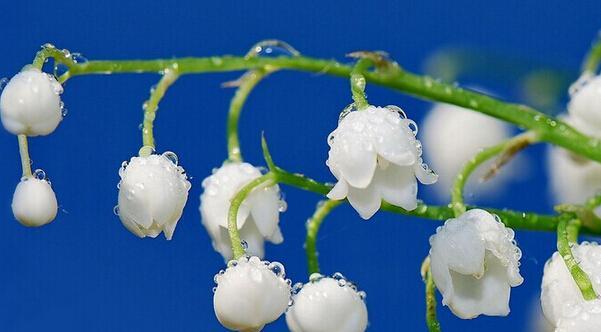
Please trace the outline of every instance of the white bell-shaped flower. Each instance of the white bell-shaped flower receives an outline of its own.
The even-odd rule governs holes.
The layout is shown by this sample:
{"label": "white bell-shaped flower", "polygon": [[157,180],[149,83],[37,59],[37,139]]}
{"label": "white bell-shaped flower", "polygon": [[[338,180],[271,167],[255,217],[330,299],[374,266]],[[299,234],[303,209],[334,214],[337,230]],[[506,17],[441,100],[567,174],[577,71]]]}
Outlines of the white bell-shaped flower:
{"label": "white bell-shaped flower", "polygon": [[[560,254],[556,251],[545,265],[542,283],[541,304],[545,317],[556,328],[555,332],[595,332],[601,330],[601,299],[585,301],[580,291]],[[583,242],[582,244],[571,246],[573,256],[583,270],[589,277],[596,292],[601,294],[601,247],[594,243]]]}
{"label": "white bell-shaped flower", "polygon": [[60,95],[63,91],[62,87],[53,76],[45,73],[36,68],[30,67],[15,75],[8,83],[5,87],[0,97],[0,118],[5,129],[15,135],[24,134],[28,136],[48,135],[54,131],[62,119],[62,106]]}
{"label": "white bell-shaped flower", "polygon": [[513,230],[504,226],[495,216],[486,211],[478,209],[474,209],[466,212],[457,218],[447,220],[430,239],[431,248],[430,253],[432,274],[435,283],[443,296],[443,304],[448,306],[454,314],[463,319],[469,319],[474,318],[482,314],[492,316],[506,316],[509,312],[509,301],[511,288],[519,285],[524,281],[519,272],[519,261],[522,253],[515,243]]}
{"label": "white bell-shaped flower", "polygon": [[182,167],[177,165],[177,158],[173,152],[166,152],[161,155],[156,154],[131,158],[130,163],[124,162],[119,172],[121,179],[119,186],[118,205],[115,211],[126,228],[136,235],[143,238],[147,236],[154,237],[163,232],[167,240],[171,239],[186,202],[191,185]]}
{"label": "white bell-shaped flower", "polygon": [[570,92],[571,98],[568,107],[569,114],[573,121],[578,123],[572,123],[576,128],[586,134],[598,137],[601,136],[601,76],[596,76],[592,77],[584,77],[580,79],[571,87]]}
{"label": "white bell-shaped flower", "polygon": [[49,182],[43,178],[41,179],[33,177],[23,177],[17,186],[14,193],[12,203],[12,209],[14,216],[22,225],[30,227],[38,227],[52,222],[56,216],[57,212],[57,200],[54,192]]}
{"label": "white bell-shaped flower", "polygon": [[411,211],[417,207],[417,179],[424,184],[431,184],[437,181],[437,175],[424,164],[421,157],[422,152],[421,143],[416,139],[417,127],[413,121],[408,119],[400,108],[394,106],[380,107],[370,106],[364,110],[343,113],[337,128],[328,136],[329,157],[326,163],[338,182],[328,194],[329,199],[340,200],[346,198],[363,219],[369,219],[380,207],[382,199],[392,204]]}
{"label": "white bell-shaped flower", "polygon": [[286,322],[291,332],[361,332],[366,330],[368,323],[368,314],[366,305],[364,301],[365,293],[357,290],[356,286],[341,275],[336,273],[333,277],[324,277],[318,274],[310,276],[310,282],[304,285],[298,283],[293,289],[293,304],[286,313]]}
{"label": "white bell-shaped flower", "polygon": [[[232,258],[231,244],[228,229],[228,216],[231,200],[242,187],[262,175],[259,169],[247,163],[228,163],[215,170],[212,175],[203,180],[202,185],[204,190],[200,198],[200,210],[203,224],[211,237],[214,249],[222,255],[226,261]],[[279,186],[275,185],[254,190],[246,198],[239,208],[237,223],[241,240],[245,241],[247,245],[247,252],[251,255],[262,258],[264,254],[264,243],[265,239],[275,244],[279,244],[284,240],[279,227],[279,213],[285,209],[285,203],[281,198]]]}
{"label": "white bell-shaped flower", "polygon": [[[507,139],[512,136],[511,128],[500,120],[450,104],[436,104],[428,113],[423,123],[420,127],[420,132],[423,144],[429,148],[424,152],[432,168],[437,170],[439,177],[438,181],[433,187],[437,195],[442,199],[448,199],[451,187],[456,176],[465,164],[469,160],[483,148],[490,147]],[[492,179],[481,183],[475,183],[489,168],[493,161],[492,160],[483,167],[479,167],[473,177],[474,181],[468,181],[465,191],[473,193],[480,197],[488,195],[496,195],[505,183],[516,174],[512,170],[514,160]]]}
{"label": "white bell-shaped flower", "polygon": [[214,290],[214,296],[213,300],[215,313],[220,323],[226,328],[237,331],[251,332],[260,331],[265,325],[278,319],[287,309],[290,301],[291,291],[290,280],[285,278],[285,270],[281,263],[263,261],[255,255],[249,258],[245,257],[229,262],[226,270],[214,276],[217,286]]}

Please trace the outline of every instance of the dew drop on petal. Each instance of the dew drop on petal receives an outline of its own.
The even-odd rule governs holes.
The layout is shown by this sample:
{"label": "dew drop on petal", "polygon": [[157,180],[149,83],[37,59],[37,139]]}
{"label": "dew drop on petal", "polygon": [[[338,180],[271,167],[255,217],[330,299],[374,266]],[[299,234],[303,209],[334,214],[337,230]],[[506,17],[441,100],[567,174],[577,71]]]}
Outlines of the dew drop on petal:
{"label": "dew drop on petal", "polygon": [[113,209],[113,213],[117,216],[119,216],[119,206],[117,205],[115,205]]}
{"label": "dew drop on petal", "polygon": [[172,163],[177,166],[178,164],[178,159],[177,155],[173,152],[171,151],[167,151],[162,154],[162,156],[166,158]]}
{"label": "dew drop on petal", "polygon": [[248,248],[248,243],[244,240],[243,239],[240,243],[244,250],[247,250]]}
{"label": "dew drop on petal", "polygon": [[36,169],[33,173],[34,178],[38,179],[39,180],[44,180],[46,179],[46,175],[44,171],[41,169]]}

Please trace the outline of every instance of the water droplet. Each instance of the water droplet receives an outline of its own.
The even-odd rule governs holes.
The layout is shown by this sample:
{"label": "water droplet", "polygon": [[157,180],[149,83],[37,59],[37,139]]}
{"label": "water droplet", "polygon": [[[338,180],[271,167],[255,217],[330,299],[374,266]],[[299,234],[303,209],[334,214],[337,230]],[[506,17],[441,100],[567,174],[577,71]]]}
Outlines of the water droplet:
{"label": "water droplet", "polygon": [[88,59],[84,57],[81,53],[72,53],[71,56],[71,58],[75,63],[80,64],[88,62]]}
{"label": "water droplet", "polygon": [[119,216],[119,205],[115,205],[113,209],[113,213],[117,216]]}
{"label": "water droplet", "polygon": [[68,113],[68,109],[65,107],[64,102],[61,101],[60,104],[61,113],[62,117],[65,117]]}
{"label": "water droplet", "polygon": [[3,90],[6,85],[9,81],[9,79],[5,77],[1,79],[0,80],[0,90]]}
{"label": "water droplet", "polygon": [[339,118],[338,123],[342,122],[342,120],[352,112],[357,111],[357,109],[354,103],[351,103],[344,108],[339,115]]}
{"label": "water droplet", "polygon": [[366,301],[365,300],[367,296],[366,292],[362,291],[358,291],[360,292],[357,292],[357,294],[362,301]]}
{"label": "water droplet", "polygon": [[39,180],[46,180],[46,176],[45,172],[41,169],[36,169],[33,173],[33,177]]}
{"label": "water droplet", "polygon": [[288,307],[290,307],[294,305],[294,299],[290,298],[288,303]]}
{"label": "water droplet", "polygon": [[323,275],[319,273],[312,273],[309,277],[309,281],[313,283],[318,281],[322,279],[323,277]]}
{"label": "water droplet", "polygon": [[53,70],[54,74],[55,77],[59,77],[66,73],[69,69],[65,64],[57,62],[55,62]]}
{"label": "water droplet", "polygon": [[299,56],[301,53],[289,44],[283,41],[275,39],[261,41],[252,46],[244,58],[250,58],[258,56],[269,56],[273,57],[278,56]]}
{"label": "water droplet", "polygon": [[337,280],[338,286],[343,287],[347,285],[347,283],[346,279],[339,279]]}
{"label": "water droplet", "polygon": [[294,284],[291,291],[293,295],[295,295],[299,293],[302,289],[304,286],[305,285],[301,282],[297,282],[299,283]]}
{"label": "water droplet", "polygon": [[240,243],[244,250],[247,250],[248,249],[248,245],[247,241],[243,240]]}
{"label": "water droplet", "polygon": [[407,124],[409,128],[413,133],[414,136],[416,136],[418,132],[418,128],[417,124],[413,121],[411,120],[407,120],[408,122]]}
{"label": "water droplet", "polygon": [[406,113],[399,107],[395,105],[387,105],[389,106],[385,106],[385,108],[391,111],[398,113],[399,115],[402,119],[406,119],[407,117]]}
{"label": "water droplet", "polygon": [[173,152],[172,151],[168,151],[166,152],[165,152],[161,155],[164,157],[172,163],[177,166],[178,164],[178,159],[177,155]]}
{"label": "water droplet", "polygon": [[46,43],[40,46],[42,47],[40,48],[45,49],[52,49],[56,48],[53,44],[49,43]]}
{"label": "water droplet", "polygon": [[213,293],[215,293],[217,289],[217,287],[213,287],[212,290]]}
{"label": "water droplet", "polygon": [[235,267],[238,265],[238,261],[236,260],[230,260],[227,264],[227,266],[228,268]]}
{"label": "water droplet", "polygon": [[282,213],[286,211],[288,206],[286,201],[282,200],[280,200],[278,204],[278,211]]}
{"label": "water droplet", "polygon": [[278,262],[273,262],[268,265],[269,270],[270,270],[279,277],[284,278],[285,276],[285,270],[282,264]]}
{"label": "water droplet", "polygon": [[154,153],[155,151],[154,147],[150,146],[144,146],[139,150],[139,154],[141,157],[148,156]]}

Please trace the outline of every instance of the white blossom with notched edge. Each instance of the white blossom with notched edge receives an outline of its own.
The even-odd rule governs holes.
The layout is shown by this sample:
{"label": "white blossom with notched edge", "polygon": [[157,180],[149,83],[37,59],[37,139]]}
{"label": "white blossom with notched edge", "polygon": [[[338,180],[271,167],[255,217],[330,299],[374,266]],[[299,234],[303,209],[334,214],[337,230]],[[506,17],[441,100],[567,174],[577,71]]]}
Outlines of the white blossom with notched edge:
{"label": "white blossom with notched edge", "polygon": [[63,90],[61,85],[56,80],[53,76],[40,71],[39,69],[31,67],[24,70],[14,76],[5,87],[0,97],[0,118],[5,129],[15,135],[23,134],[29,136],[48,135],[54,131],[62,119],[62,106],[60,96]]}
{"label": "white blossom with notched edge", "polygon": [[363,297],[353,284],[344,279],[336,279],[328,277],[322,277],[303,285],[299,292],[293,296],[293,304],[286,313],[286,322],[291,332],[361,332],[366,330],[368,322],[368,313]]}
{"label": "white blossom with notched edge", "polygon": [[119,183],[118,209],[117,213],[124,226],[133,233],[142,238],[148,236],[153,238],[163,232],[167,240],[171,239],[186,202],[191,185],[182,167],[177,165],[175,154],[167,152],[161,155],[153,154],[148,156],[132,157],[129,163],[124,163],[119,172],[121,179]]}
{"label": "white blossom with notched edge", "polygon": [[[511,128],[500,120],[453,105],[445,104],[436,104],[428,113],[420,129],[423,144],[429,148],[425,153],[432,168],[436,169],[439,176],[438,182],[433,186],[437,195],[442,199],[448,199],[451,187],[457,175],[467,161],[476,155],[481,149],[495,145],[507,139],[512,135]],[[480,197],[484,195],[495,195],[513,174],[511,164],[505,166],[504,170],[488,181],[480,183],[473,183],[469,180],[465,191],[474,193]],[[479,167],[472,179],[478,179],[482,177],[489,167]],[[492,165],[492,160],[484,165]]]}
{"label": "white blossom with notched edge", "polygon": [[[590,301],[585,301],[580,291],[560,254],[556,251],[545,265],[542,283],[541,303],[544,314],[547,319],[555,328],[555,332],[597,332],[601,327],[601,300],[597,299]],[[601,290],[601,247],[594,243],[583,242],[582,244],[572,246],[572,253],[581,268],[589,277],[595,290],[599,294]]]}
{"label": "white blossom with notched edge", "polygon": [[421,157],[422,153],[421,143],[416,139],[417,127],[413,121],[406,118],[402,110],[396,106],[380,107],[370,106],[364,110],[350,112],[340,120],[338,126],[328,137],[328,143],[330,147],[327,165],[338,181],[328,194],[328,198],[335,200],[347,199],[363,219],[368,219],[376,213],[383,200],[407,210],[414,210],[417,206],[417,179],[424,184],[431,184],[437,181],[437,175],[424,164]]}
{"label": "white blossom with notched edge", "polygon": [[257,256],[251,256],[228,262],[228,268],[215,276],[217,286],[214,290],[214,296],[213,300],[215,313],[220,323],[226,328],[237,331],[251,332],[260,331],[265,325],[278,319],[288,308],[291,292],[290,280],[285,279],[285,269],[280,263],[263,261]]}
{"label": "white blossom with notched edge", "polygon": [[[232,258],[231,244],[228,229],[228,215],[232,199],[240,189],[253,180],[261,176],[261,171],[257,168],[248,163],[227,162],[210,176],[203,180],[202,185],[204,190],[200,198],[200,204],[201,220],[211,237],[214,249],[222,255],[226,261]],[[248,195],[239,208],[237,222],[241,240],[245,241],[248,247],[247,252],[252,256],[264,257],[264,243],[265,239],[275,244],[280,244],[284,240],[279,227],[279,214],[285,203],[281,200],[279,187],[276,185],[267,187],[257,188]]]}
{"label": "white blossom with notched edge", "polygon": [[443,295],[443,304],[449,307],[454,314],[463,319],[469,319],[474,318],[482,314],[490,316],[506,316],[509,312],[509,301],[511,287],[516,287],[524,281],[519,272],[519,260],[521,256],[521,252],[515,243],[513,230],[506,227],[493,215],[486,211],[479,209],[474,209],[468,211],[456,218],[447,220],[430,239],[431,248],[430,253],[432,276],[437,287]]}
{"label": "white blossom with notched edge", "polygon": [[57,200],[54,192],[51,187],[50,183],[44,179],[39,179],[32,177],[24,177],[17,186],[14,193],[12,203],[12,211],[15,217],[22,225],[30,227],[38,227],[50,223],[56,217],[57,211]]}

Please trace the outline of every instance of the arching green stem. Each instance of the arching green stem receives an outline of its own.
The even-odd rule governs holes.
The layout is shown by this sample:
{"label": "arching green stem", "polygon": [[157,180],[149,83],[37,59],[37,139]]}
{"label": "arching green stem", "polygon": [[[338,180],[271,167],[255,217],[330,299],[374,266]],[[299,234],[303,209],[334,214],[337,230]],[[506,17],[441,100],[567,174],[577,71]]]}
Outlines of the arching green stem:
{"label": "arching green stem", "polygon": [[350,83],[352,95],[354,102],[355,107],[359,110],[365,109],[368,105],[367,99],[365,94],[366,80],[364,74],[364,72],[368,70],[369,67],[373,65],[373,61],[368,58],[360,58],[357,62],[353,68],[350,75]]}
{"label": "arching green stem", "polygon": [[538,140],[537,136],[532,132],[526,132],[494,146],[483,149],[467,162],[456,177],[451,192],[451,205],[456,217],[464,213],[466,209],[463,198],[463,194],[464,188],[470,176],[481,164],[494,157],[503,153],[508,154],[501,163],[505,163],[508,157],[509,158],[524,148]]}
{"label": "arching green stem", "polygon": [[319,266],[318,255],[316,245],[318,232],[322,223],[332,210],[344,201],[325,200],[319,203],[317,208],[313,215],[306,224],[307,232],[305,243],[305,248],[307,257],[308,271],[309,275],[320,272]]}
{"label": "arching green stem", "polygon": [[31,167],[31,163],[28,150],[28,140],[26,135],[20,134],[18,136],[19,154],[20,152],[22,171],[22,177],[31,177],[32,175]]}
{"label": "arching green stem", "polygon": [[[500,119],[537,133],[541,140],[555,144],[596,161],[601,161],[601,140],[586,136],[562,121],[539,112],[528,106],[504,102],[478,92],[467,90],[457,86],[435,80],[431,77],[414,74],[396,66],[388,66],[386,70],[379,70],[364,73],[366,81],[428,100],[447,103],[474,110]],[[331,60],[325,60],[301,56],[287,57],[255,57],[216,56],[201,58],[190,57],[186,58],[146,60],[118,60],[92,61],[68,65],[69,70],[58,79],[62,82],[74,76],[93,74],[138,73],[157,72],[176,65],[180,74],[247,70],[271,66],[281,69],[290,69],[346,77],[350,77],[353,67]]]}
{"label": "arching green stem", "polygon": [[157,85],[151,89],[150,98],[143,104],[144,114],[143,127],[142,131],[143,147],[152,147],[152,149],[141,149],[141,154],[149,153],[155,148],[155,144],[153,132],[153,124],[156,117],[156,113],[158,109],[158,104],[164,96],[168,88],[176,81],[179,76],[177,71],[177,67],[167,68],[163,70],[163,75]]}
{"label": "arching green stem", "polygon": [[261,80],[276,69],[270,68],[256,68],[258,69],[251,70],[244,74],[236,83],[238,87],[230,103],[227,124],[228,160],[234,162],[242,162],[242,157],[240,147],[238,129],[238,125],[240,116],[243,106],[246,101],[249,94]]}
{"label": "arching green stem", "polygon": [[575,244],[577,240],[580,223],[577,219],[567,218],[565,217],[560,219],[557,229],[557,248],[566,265],[583,296],[585,300],[589,301],[598,298],[598,297],[587,274],[581,269],[572,253],[571,244]]}
{"label": "arching green stem", "polygon": [[430,260],[429,255],[422,264],[421,270],[422,278],[425,284],[426,313],[426,324],[428,328],[429,332],[441,332],[441,326],[437,318],[436,307],[437,307],[436,296],[436,287],[433,280],[430,264]]}
{"label": "arching green stem", "polygon": [[257,188],[262,187],[266,187],[275,184],[275,177],[273,173],[269,172],[262,176],[253,180],[240,189],[232,199],[228,214],[228,230],[231,242],[233,255],[233,259],[237,259],[245,255],[245,249],[242,244],[238,231],[237,220],[238,212],[241,205],[250,193]]}

